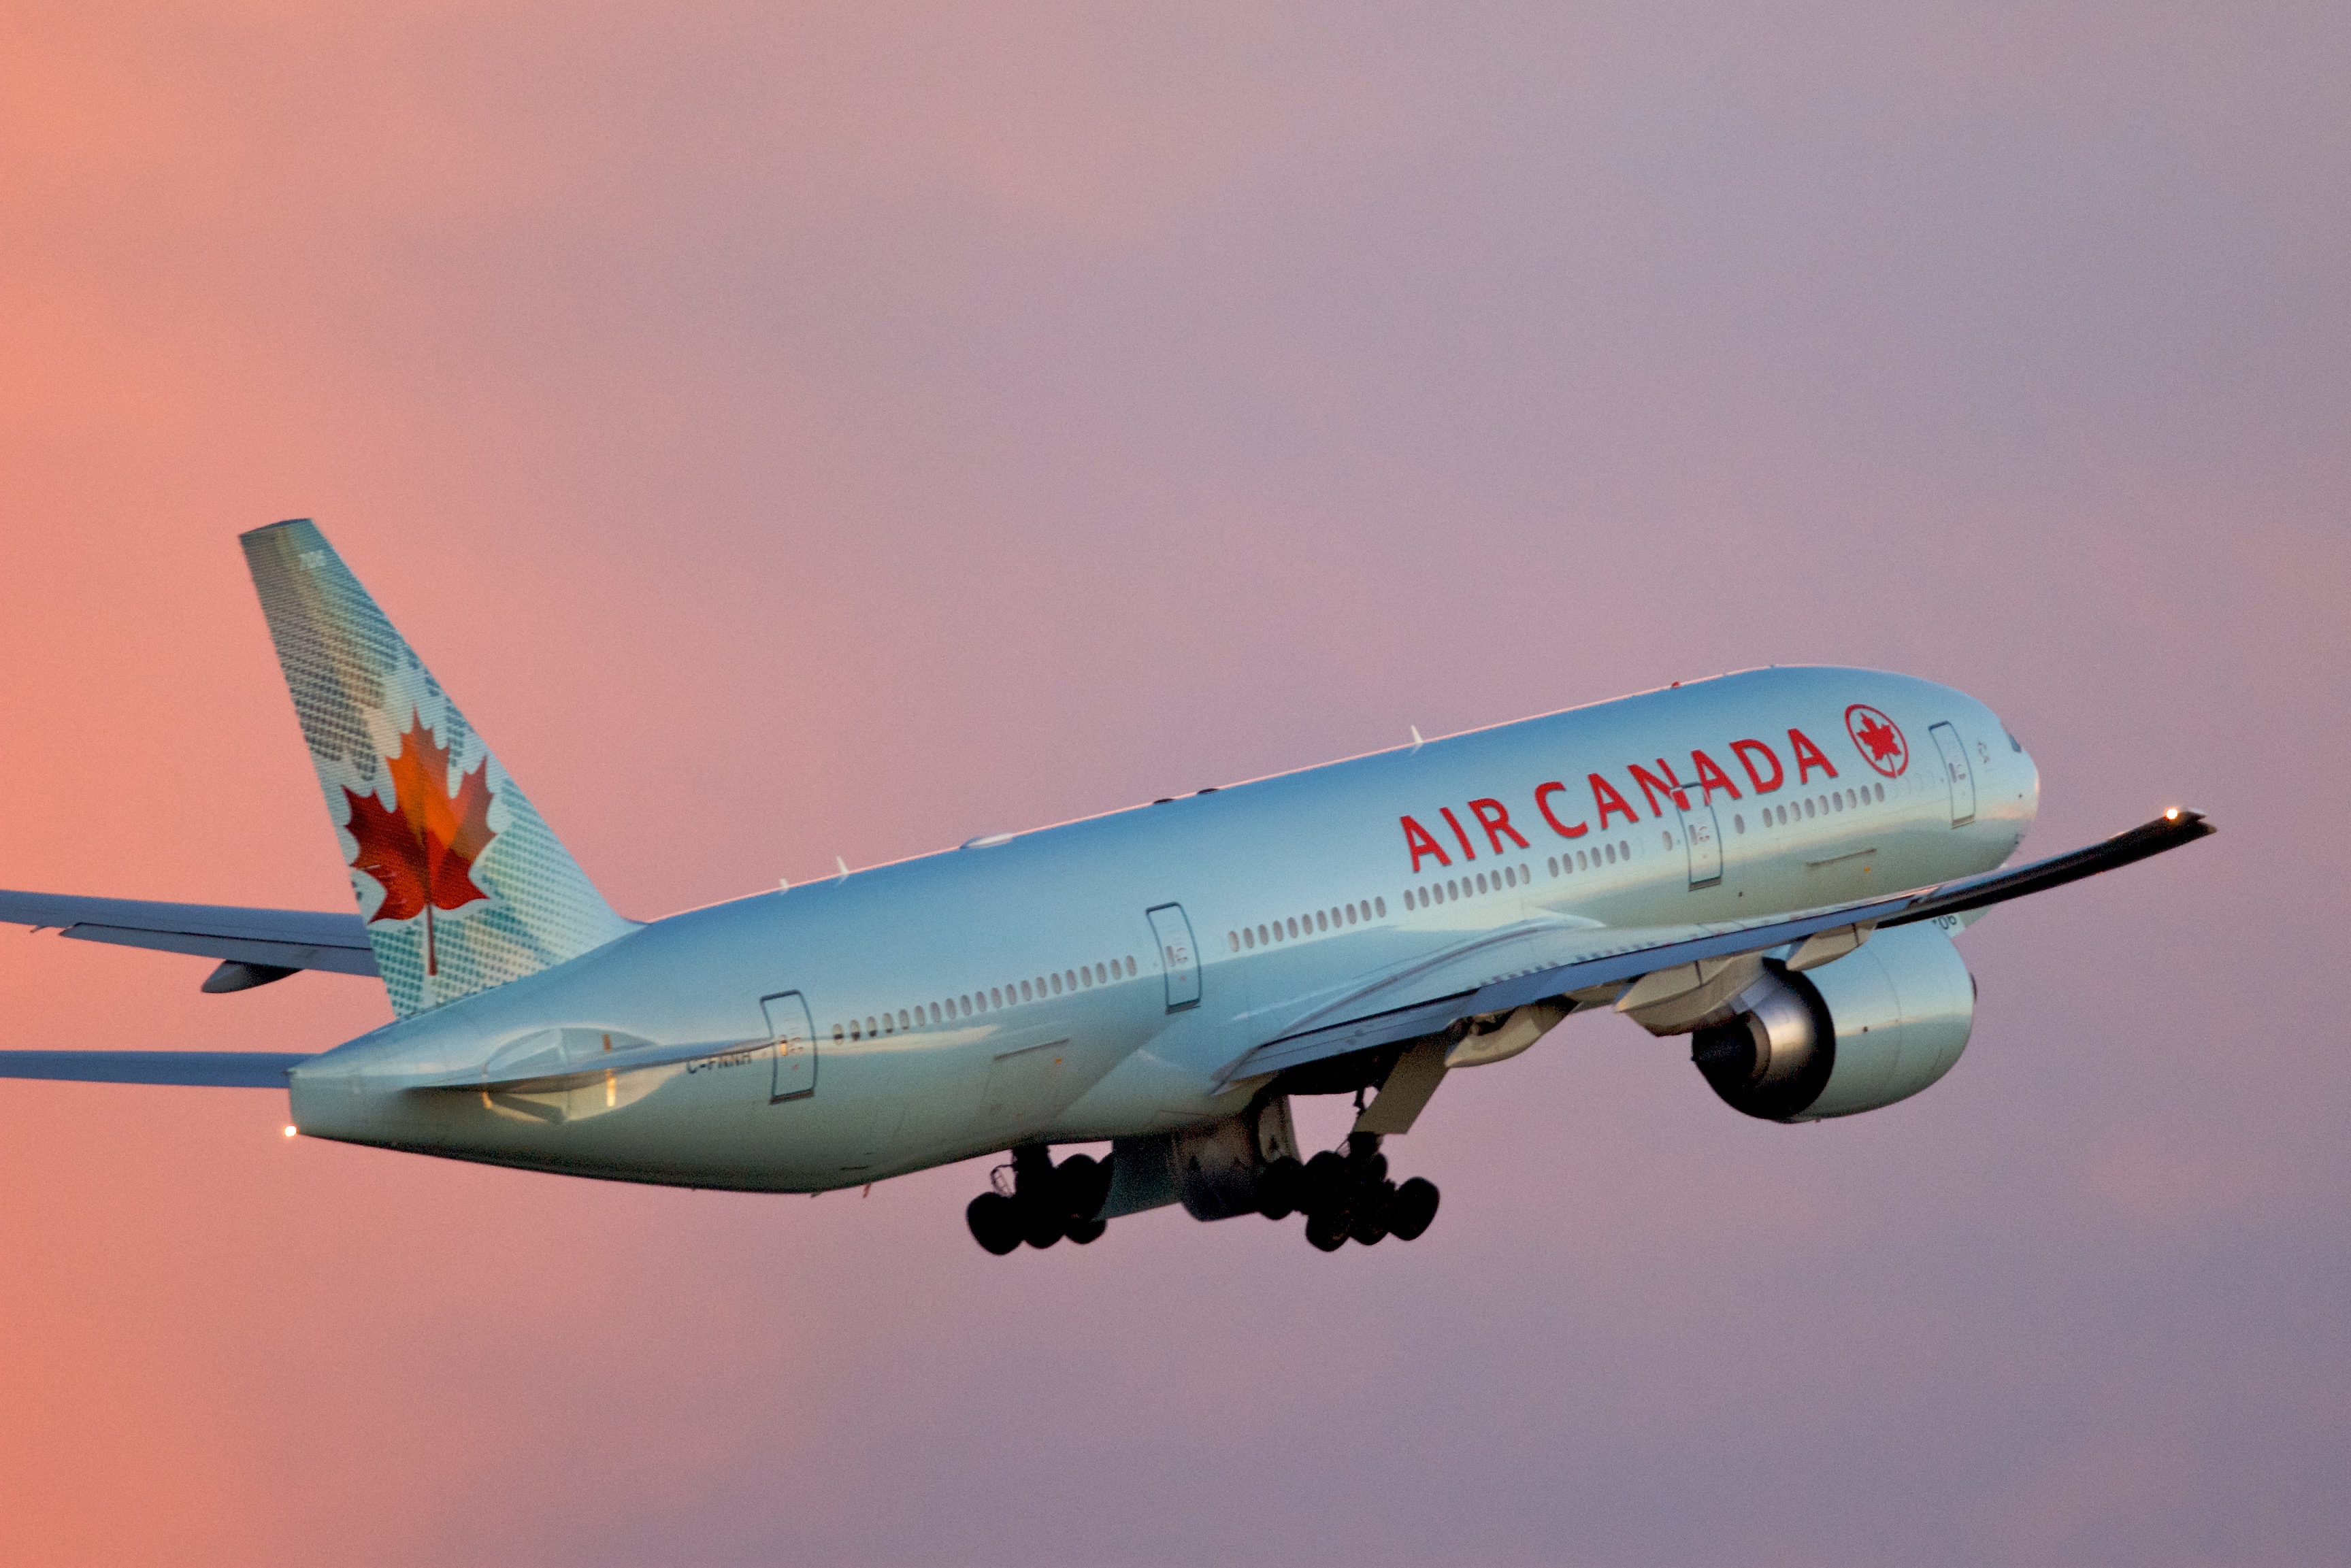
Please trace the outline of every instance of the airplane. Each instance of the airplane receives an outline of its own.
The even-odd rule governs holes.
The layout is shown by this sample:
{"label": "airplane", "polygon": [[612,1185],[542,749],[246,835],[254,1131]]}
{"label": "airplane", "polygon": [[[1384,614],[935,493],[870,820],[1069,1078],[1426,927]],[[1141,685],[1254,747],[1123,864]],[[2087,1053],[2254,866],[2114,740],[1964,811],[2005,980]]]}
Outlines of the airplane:
{"label": "airplane", "polygon": [[[1753,669],[1358,756],[884,864],[642,922],[616,914],[314,524],[294,519],[240,536],[358,902],[342,914],[0,891],[0,922],[217,961],[202,990],[234,993],[308,971],[380,978],[394,1020],[323,1053],[0,1051],[0,1077],[277,1089],[288,1093],[293,1134],[591,1179],[810,1194],[1000,1155],[965,1218],[988,1252],[1096,1241],[1113,1219],[1177,1203],[1197,1220],[1297,1217],[1319,1251],[1422,1235],[1440,1205],[1433,1182],[1391,1177],[1384,1143],[1409,1131],[1449,1074],[1515,1059],[1574,1014],[1611,1009],[1662,1037],[1687,1036],[1698,1075],[1733,1111],[1788,1125],[1855,1115],[1913,1096],[1948,1074],[1970,1039],[1977,985],[1952,939],[1993,906],[2168,851],[2214,831],[2201,813],[2178,808],[2099,844],[2009,867],[2039,807],[2038,768],[1990,708],[1955,689],[1899,674],[1828,667]],[[1303,1150],[1290,1104],[1301,1096],[1352,1096],[1355,1116],[1338,1147]]]}

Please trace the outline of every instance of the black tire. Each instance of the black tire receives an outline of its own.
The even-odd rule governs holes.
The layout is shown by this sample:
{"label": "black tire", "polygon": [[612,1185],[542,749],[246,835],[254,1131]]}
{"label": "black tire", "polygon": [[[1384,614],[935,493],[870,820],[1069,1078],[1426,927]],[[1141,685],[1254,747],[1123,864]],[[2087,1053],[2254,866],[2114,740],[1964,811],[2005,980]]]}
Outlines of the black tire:
{"label": "black tire", "polygon": [[1303,1186],[1294,1207],[1319,1212],[1339,1208],[1349,1184],[1344,1158],[1333,1150],[1323,1150],[1314,1155],[1303,1168]]}
{"label": "black tire", "polygon": [[1070,1220],[1064,1229],[1067,1239],[1079,1245],[1089,1245],[1106,1232],[1107,1222],[1099,1219],[1085,1219]]}
{"label": "black tire", "polygon": [[1070,1216],[1054,1212],[1044,1204],[1026,1205],[1022,1220],[1022,1238],[1030,1247],[1040,1250],[1050,1248],[1062,1239]]}
{"label": "black tire", "polygon": [[1305,1228],[1306,1240],[1318,1250],[1326,1252],[1336,1251],[1347,1240],[1346,1218],[1342,1212],[1327,1210],[1310,1215]]}
{"label": "black tire", "polygon": [[989,1254],[1005,1256],[1019,1246],[1023,1238],[1017,1205],[1001,1194],[991,1190],[976,1197],[967,1208],[967,1222],[975,1239]]}
{"label": "black tire", "polygon": [[1375,1245],[1386,1237],[1390,1231],[1389,1210],[1392,1194],[1374,1189],[1354,1206],[1349,1217],[1347,1235],[1366,1247]]}
{"label": "black tire", "polygon": [[1416,1177],[1407,1180],[1399,1187],[1389,1208],[1391,1233],[1404,1241],[1416,1240],[1426,1231],[1437,1211],[1440,1200],[1439,1189],[1425,1179]]}
{"label": "black tire", "polygon": [[1107,1197],[1110,1175],[1108,1164],[1081,1153],[1070,1158],[1056,1168],[1055,1189],[1065,1212],[1076,1218],[1091,1218],[1099,1213]]}
{"label": "black tire", "polygon": [[1260,1214],[1271,1220],[1281,1220],[1297,1210],[1305,1186],[1304,1168],[1293,1158],[1284,1156],[1270,1163],[1259,1178],[1257,1187]]}

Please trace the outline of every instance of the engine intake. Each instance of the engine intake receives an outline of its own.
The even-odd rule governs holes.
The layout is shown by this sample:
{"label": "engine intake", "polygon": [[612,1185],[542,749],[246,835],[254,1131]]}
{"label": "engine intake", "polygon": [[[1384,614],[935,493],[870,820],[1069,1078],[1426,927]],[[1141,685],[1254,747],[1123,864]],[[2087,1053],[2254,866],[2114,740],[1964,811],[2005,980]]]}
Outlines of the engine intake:
{"label": "engine intake", "polygon": [[1856,951],[1806,973],[1794,973],[1774,965],[1737,998],[1733,1018],[1693,1032],[1692,1060],[1718,1095],[1736,1110],[1760,1118],[1785,1122],[1810,1121],[1879,1108],[1912,1096],[1937,1082],[1957,1062],[1971,1032],[1975,984],[1957,950],[1939,928],[1924,923],[1881,932]]}

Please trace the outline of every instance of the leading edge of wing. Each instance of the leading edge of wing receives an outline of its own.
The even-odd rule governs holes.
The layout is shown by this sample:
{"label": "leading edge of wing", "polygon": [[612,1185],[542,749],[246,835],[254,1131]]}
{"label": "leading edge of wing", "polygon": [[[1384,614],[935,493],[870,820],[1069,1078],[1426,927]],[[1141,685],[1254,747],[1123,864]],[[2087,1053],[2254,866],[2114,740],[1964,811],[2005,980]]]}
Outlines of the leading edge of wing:
{"label": "leading edge of wing", "polygon": [[191,1086],[287,1088],[289,1071],[312,1059],[310,1054],[266,1053],[57,1051],[0,1051],[0,1078]]}
{"label": "leading edge of wing", "polygon": [[57,928],[67,937],[291,970],[318,970],[365,976],[378,973],[360,915],[134,900],[0,889],[0,923]]}
{"label": "leading edge of wing", "polygon": [[1645,940],[1635,931],[1622,949],[1495,979],[1471,991],[1283,1036],[1251,1048],[1215,1075],[1219,1086],[1280,1070],[1437,1033],[1462,1018],[1493,1014],[1591,987],[1628,981],[1677,965],[1759,952],[1846,926],[1893,927],[1970,911],[2112,870],[2216,832],[2201,812],[2175,810],[2095,845],[2039,861],[1886,897],[1834,906],[1788,918],[1698,936]]}

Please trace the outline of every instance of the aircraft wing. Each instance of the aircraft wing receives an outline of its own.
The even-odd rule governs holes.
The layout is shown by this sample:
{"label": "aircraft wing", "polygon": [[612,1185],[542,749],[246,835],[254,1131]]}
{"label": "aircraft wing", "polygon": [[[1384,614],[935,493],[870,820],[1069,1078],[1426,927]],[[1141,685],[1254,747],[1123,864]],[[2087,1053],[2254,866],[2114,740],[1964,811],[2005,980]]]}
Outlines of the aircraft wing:
{"label": "aircraft wing", "polygon": [[203,988],[214,992],[245,989],[308,969],[372,977],[378,971],[360,915],[158,902],[0,890],[0,923],[58,929],[66,937],[219,959],[223,963]]}
{"label": "aircraft wing", "polygon": [[203,1086],[287,1088],[288,1071],[311,1057],[299,1054],[193,1052],[0,1051],[0,1078]]}
{"label": "aircraft wing", "polygon": [[[1291,1030],[1238,1056],[1217,1073],[1218,1086],[1343,1055],[1439,1033],[1463,1019],[1502,1013],[1526,1004],[1610,984],[1630,982],[1659,971],[1761,951],[1852,927],[1857,933],[1968,912],[2127,865],[2216,831],[2199,812],[2177,810],[2109,839],[2060,856],[1914,890],[1781,917],[1731,924],[1648,929],[1601,929],[1577,931],[1562,940],[1581,950],[1554,961],[1509,971],[1510,950],[1498,948],[1478,982],[1440,996],[1331,1020],[1328,1007],[1310,1016],[1312,1027]],[[1356,992],[1369,1003],[1385,989],[1377,982]],[[1452,979],[1470,955],[1459,955],[1443,973]]]}

